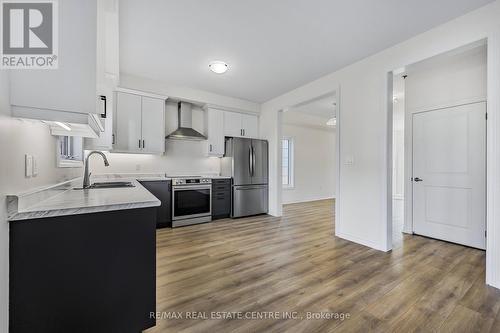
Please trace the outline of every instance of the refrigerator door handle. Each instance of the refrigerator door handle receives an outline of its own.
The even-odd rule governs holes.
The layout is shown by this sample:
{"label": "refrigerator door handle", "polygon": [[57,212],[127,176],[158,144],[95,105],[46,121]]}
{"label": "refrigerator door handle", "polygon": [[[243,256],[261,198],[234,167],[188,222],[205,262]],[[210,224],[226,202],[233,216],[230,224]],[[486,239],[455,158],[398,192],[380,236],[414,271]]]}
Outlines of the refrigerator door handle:
{"label": "refrigerator door handle", "polygon": [[255,153],[255,149],[254,149],[253,145],[251,146],[252,152],[252,177],[254,176],[256,159]]}
{"label": "refrigerator door handle", "polygon": [[250,176],[253,176],[253,157],[252,148],[250,145],[249,150],[249,168]]}

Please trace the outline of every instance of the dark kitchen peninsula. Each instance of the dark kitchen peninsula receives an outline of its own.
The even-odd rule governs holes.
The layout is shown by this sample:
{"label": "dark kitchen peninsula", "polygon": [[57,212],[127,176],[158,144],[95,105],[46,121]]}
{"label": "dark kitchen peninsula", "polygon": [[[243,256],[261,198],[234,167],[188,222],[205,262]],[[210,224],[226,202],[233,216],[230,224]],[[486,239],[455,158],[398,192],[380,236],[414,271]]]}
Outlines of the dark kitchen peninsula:
{"label": "dark kitchen peninsula", "polygon": [[136,333],[155,325],[155,320],[149,313],[156,311],[156,207],[148,207],[86,214],[59,216],[10,222],[10,332],[132,332]]}

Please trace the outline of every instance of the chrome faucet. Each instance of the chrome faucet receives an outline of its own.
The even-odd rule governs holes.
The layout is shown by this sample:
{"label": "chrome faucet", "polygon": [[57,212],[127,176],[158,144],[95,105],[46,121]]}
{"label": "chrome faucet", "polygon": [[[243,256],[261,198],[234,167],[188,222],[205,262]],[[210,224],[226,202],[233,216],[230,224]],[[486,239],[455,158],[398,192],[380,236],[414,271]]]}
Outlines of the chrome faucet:
{"label": "chrome faucet", "polygon": [[87,156],[85,160],[84,172],[83,187],[85,189],[90,187],[90,180],[89,165],[89,157],[94,154],[98,154],[101,155],[104,161],[104,164],[107,168],[109,165],[109,163],[106,157],[102,152],[98,151],[91,151]]}

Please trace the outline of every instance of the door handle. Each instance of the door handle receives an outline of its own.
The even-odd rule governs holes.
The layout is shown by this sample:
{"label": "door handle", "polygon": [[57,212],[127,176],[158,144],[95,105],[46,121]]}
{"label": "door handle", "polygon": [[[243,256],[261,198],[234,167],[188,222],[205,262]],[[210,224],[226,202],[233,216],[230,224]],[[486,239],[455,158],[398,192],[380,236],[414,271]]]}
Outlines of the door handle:
{"label": "door handle", "polygon": [[416,182],[421,182],[424,180],[418,177],[415,177],[414,180]]}

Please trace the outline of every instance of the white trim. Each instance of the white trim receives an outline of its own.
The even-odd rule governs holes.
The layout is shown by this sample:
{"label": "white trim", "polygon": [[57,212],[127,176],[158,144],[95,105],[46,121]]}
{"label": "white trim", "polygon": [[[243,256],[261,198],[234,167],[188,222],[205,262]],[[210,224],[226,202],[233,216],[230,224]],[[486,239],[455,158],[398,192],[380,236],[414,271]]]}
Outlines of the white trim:
{"label": "white trim", "polygon": [[343,239],[356,243],[372,248],[378,250],[386,252],[385,248],[381,247],[379,243],[373,242],[369,240],[348,234],[346,233],[340,232],[336,230],[335,235],[336,236]]}
{"label": "white trim", "polygon": [[116,87],[114,91],[119,92],[137,95],[165,100],[169,99],[169,97],[164,95],[161,95],[149,92],[142,91],[128,88],[120,87]]}
{"label": "white trim", "polygon": [[341,180],[340,176],[341,164],[341,151],[340,147],[341,127],[341,113],[342,107],[341,88],[340,83],[336,88],[336,119],[335,142],[335,156],[336,160],[335,162],[336,176],[335,183],[336,187],[335,194],[336,197],[334,205],[334,225],[335,235],[338,237],[342,237],[341,228],[341,220],[342,222],[340,199],[340,188]]}
{"label": "white trim", "polygon": [[387,226],[382,225],[380,229],[381,233],[379,249],[385,252],[392,250],[392,227],[393,223],[392,206],[392,195],[393,159],[392,153],[393,151],[393,77],[394,75],[392,71],[385,74],[386,90],[384,100],[386,106],[384,114],[386,126],[386,130],[383,134],[382,147],[382,152],[386,158],[384,162],[385,166],[381,171],[381,175],[382,183],[387,185],[382,188],[382,198],[381,202],[382,206],[382,221],[386,221]]}
{"label": "white trim", "polygon": [[231,107],[208,103],[203,106],[204,111],[205,110],[209,108],[217,109],[219,110],[233,112],[247,114],[260,116],[260,111],[253,111],[239,108]]}
{"label": "white trim", "polygon": [[487,220],[486,259],[486,283],[500,289],[500,190],[500,146],[498,142],[500,134],[500,32],[498,28],[488,37],[487,44],[487,111],[488,115],[487,128],[487,180],[486,184],[487,198]]}

